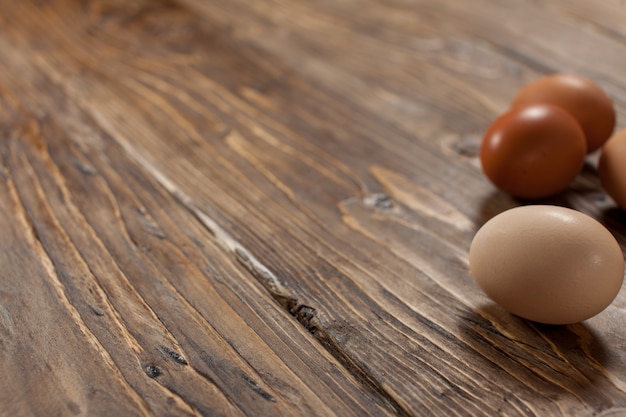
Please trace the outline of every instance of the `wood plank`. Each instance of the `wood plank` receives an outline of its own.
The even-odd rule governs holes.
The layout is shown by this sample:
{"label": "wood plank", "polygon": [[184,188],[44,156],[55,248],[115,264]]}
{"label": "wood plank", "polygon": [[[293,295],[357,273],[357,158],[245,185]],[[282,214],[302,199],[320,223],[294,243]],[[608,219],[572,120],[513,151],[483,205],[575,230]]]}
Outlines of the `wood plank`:
{"label": "wood plank", "polygon": [[0,118],[5,134],[0,150],[4,161],[0,197],[6,236],[2,243],[3,274],[2,315],[2,412],[17,415],[70,414],[97,415],[388,415],[384,400],[358,382],[248,275],[199,221],[135,163],[86,115],[52,88],[55,106],[44,113],[28,113],[21,104],[37,98],[37,91],[3,85]]}
{"label": "wood plank", "polygon": [[[624,319],[625,292],[607,312],[583,324],[558,328],[544,327],[515,319],[487,302],[467,275],[467,247],[476,228],[491,215],[519,203],[494,191],[480,174],[475,155],[480,135],[491,119],[506,107],[515,89],[544,70],[571,69],[598,77],[610,90],[623,114],[624,77],[616,71],[623,59],[624,44],[601,33],[582,31],[556,11],[538,19],[542,10],[525,1],[512,6],[484,0],[478,5],[458,2],[314,2],[272,1],[184,2],[200,15],[171,2],[83,3],[59,0],[39,8],[27,2],[5,6],[0,48],[7,57],[2,76],[37,113],[63,113],[54,109],[59,95],[82,111],[123,150],[116,154],[134,159],[114,166],[138,165],[156,188],[168,190],[163,199],[176,199],[211,230],[226,252],[238,258],[261,284],[355,376],[399,414],[430,415],[587,415],[626,407],[625,337],[617,324]],[[555,200],[602,218],[624,243],[623,215],[611,210],[590,167],[569,192]],[[123,259],[124,239],[103,227],[93,232],[112,255]],[[156,259],[160,268],[173,268],[165,249]],[[568,38],[582,46],[577,54],[564,52]],[[82,212],[91,213],[90,197],[84,197]],[[84,143],[85,152],[98,150],[98,144]],[[611,56],[594,67],[590,60]],[[519,41],[528,32],[530,42]]]}

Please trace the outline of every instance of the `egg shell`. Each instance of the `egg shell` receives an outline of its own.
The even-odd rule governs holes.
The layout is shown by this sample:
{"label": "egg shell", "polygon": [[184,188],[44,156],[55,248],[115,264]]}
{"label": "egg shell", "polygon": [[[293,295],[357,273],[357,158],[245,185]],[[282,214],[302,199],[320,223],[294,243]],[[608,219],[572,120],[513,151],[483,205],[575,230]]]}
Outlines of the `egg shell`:
{"label": "egg shell", "polygon": [[515,197],[527,199],[539,199],[558,193],[567,187],[580,171],[583,165],[586,152],[586,144],[583,131],[573,117],[559,107],[547,104],[536,104],[525,106],[519,106],[510,110],[495,120],[485,134],[481,145],[480,156],[483,172],[497,188]]}
{"label": "egg shell", "polygon": [[571,324],[590,318],[605,309],[617,295],[622,285],[624,273],[624,258],[620,247],[613,235],[598,221],[578,211],[557,206],[534,205],[514,208],[495,216],[482,226],[473,239],[469,253],[470,273],[487,296],[510,312],[523,318],[547,324]]}
{"label": "egg shell", "polygon": [[603,147],[601,153],[598,163],[598,172],[601,184],[607,193],[622,209],[626,210],[626,128],[612,136]]}
{"label": "egg shell", "polygon": [[554,74],[533,81],[521,89],[513,101],[512,106],[525,105],[536,103],[549,103],[562,108],[573,116],[581,126],[585,134],[587,145],[587,153],[593,152],[602,146],[613,132],[616,122],[616,114],[612,100],[598,84],[586,78],[571,74]]}

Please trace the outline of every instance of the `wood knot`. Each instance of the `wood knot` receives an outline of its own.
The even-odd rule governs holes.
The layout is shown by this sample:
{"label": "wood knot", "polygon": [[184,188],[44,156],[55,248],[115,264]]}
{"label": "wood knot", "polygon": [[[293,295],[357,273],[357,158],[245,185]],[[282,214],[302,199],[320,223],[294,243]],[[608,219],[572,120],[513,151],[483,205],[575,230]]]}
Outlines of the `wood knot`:
{"label": "wood knot", "polygon": [[365,206],[370,207],[374,207],[378,209],[384,210],[388,210],[394,207],[394,203],[392,199],[388,194],[382,193],[376,193],[365,197],[364,202]]}
{"label": "wood knot", "polygon": [[144,370],[149,377],[154,379],[161,375],[163,372],[161,369],[154,365],[147,365],[144,369]]}
{"label": "wood knot", "polygon": [[267,401],[272,402],[276,402],[276,398],[262,388],[261,388],[259,384],[247,375],[244,375],[243,378],[248,384],[252,390],[262,398]]}
{"label": "wood knot", "polygon": [[309,329],[311,322],[311,320],[315,317],[316,313],[316,309],[312,307],[305,305],[300,305],[291,311],[294,316],[305,328]]}
{"label": "wood knot", "polygon": [[179,353],[165,346],[160,345],[160,347],[162,351],[168,355],[175,362],[182,365],[188,365],[188,363],[186,359]]}
{"label": "wood knot", "polygon": [[460,135],[452,144],[452,150],[457,154],[463,157],[468,158],[475,158],[479,156],[480,152],[481,142],[481,138],[476,135]]}

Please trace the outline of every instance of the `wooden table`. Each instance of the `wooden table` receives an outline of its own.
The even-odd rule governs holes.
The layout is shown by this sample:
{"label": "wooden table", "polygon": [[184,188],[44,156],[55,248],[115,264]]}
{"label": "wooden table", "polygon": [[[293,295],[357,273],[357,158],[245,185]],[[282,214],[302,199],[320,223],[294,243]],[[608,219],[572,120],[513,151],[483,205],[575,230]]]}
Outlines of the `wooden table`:
{"label": "wooden table", "polygon": [[[623,1],[385,0],[3,0],[0,6],[0,416],[222,416],[461,416],[472,415],[551,416],[626,416],[626,289],[605,312],[585,322],[567,326],[543,326],[514,317],[489,301],[469,276],[467,252],[474,233],[489,217],[521,203],[494,189],[481,173],[477,155],[483,133],[525,83],[550,72],[573,72],[596,80],[614,100],[620,118],[626,115],[626,5]],[[626,217],[599,188],[594,154],[568,191],[547,202],[576,208],[601,220],[626,248]]]}

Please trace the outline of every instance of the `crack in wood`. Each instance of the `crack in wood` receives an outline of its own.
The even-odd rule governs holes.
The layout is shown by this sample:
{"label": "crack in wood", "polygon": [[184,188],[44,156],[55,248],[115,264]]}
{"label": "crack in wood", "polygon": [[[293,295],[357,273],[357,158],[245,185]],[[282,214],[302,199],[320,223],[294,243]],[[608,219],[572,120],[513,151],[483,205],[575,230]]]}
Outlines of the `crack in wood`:
{"label": "crack in wood", "polygon": [[165,346],[161,345],[160,348],[166,354],[177,363],[183,365],[188,365],[188,361],[179,353]]}
{"label": "crack in wood", "polygon": [[262,389],[258,383],[248,376],[247,375],[243,375],[243,379],[245,380],[255,393],[262,397],[265,400],[271,402],[276,402],[276,398],[269,393],[263,389]]}
{"label": "crack in wood", "polygon": [[[231,246],[234,242],[233,251],[236,260],[250,272],[282,306],[289,310],[298,304],[297,297],[290,293],[273,273],[252,255],[243,247],[237,243],[232,239]],[[219,234],[226,233],[222,231]]]}
{"label": "crack in wood", "polygon": [[154,365],[146,365],[144,368],[145,373],[151,378],[155,379],[156,378],[162,374],[163,372],[161,369]]}
{"label": "crack in wood", "polygon": [[[386,390],[384,386],[350,355],[346,352],[330,334],[321,327],[316,319],[316,309],[301,303],[298,297],[283,284],[276,275],[272,272],[214,220],[196,206],[192,199],[163,173],[132,146],[128,141],[121,137],[112,136],[127,154],[141,166],[184,208],[194,216],[213,236],[217,245],[234,257],[269,293],[278,303],[313,335],[322,345],[363,387],[376,396],[375,401],[383,405],[397,415],[405,417],[412,414],[404,407]],[[387,198],[382,198],[383,207],[388,202]]]}
{"label": "crack in wood", "polygon": [[150,218],[145,209],[141,208],[137,210],[140,217],[140,219],[147,231],[159,239],[164,240],[167,236],[156,223],[153,219]]}
{"label": "crack in wood", "polygon": [[97,316],[101,317],[105,316],[105,312],[103,310],[96,306],[90,305],[89,307],[92,312]]}

